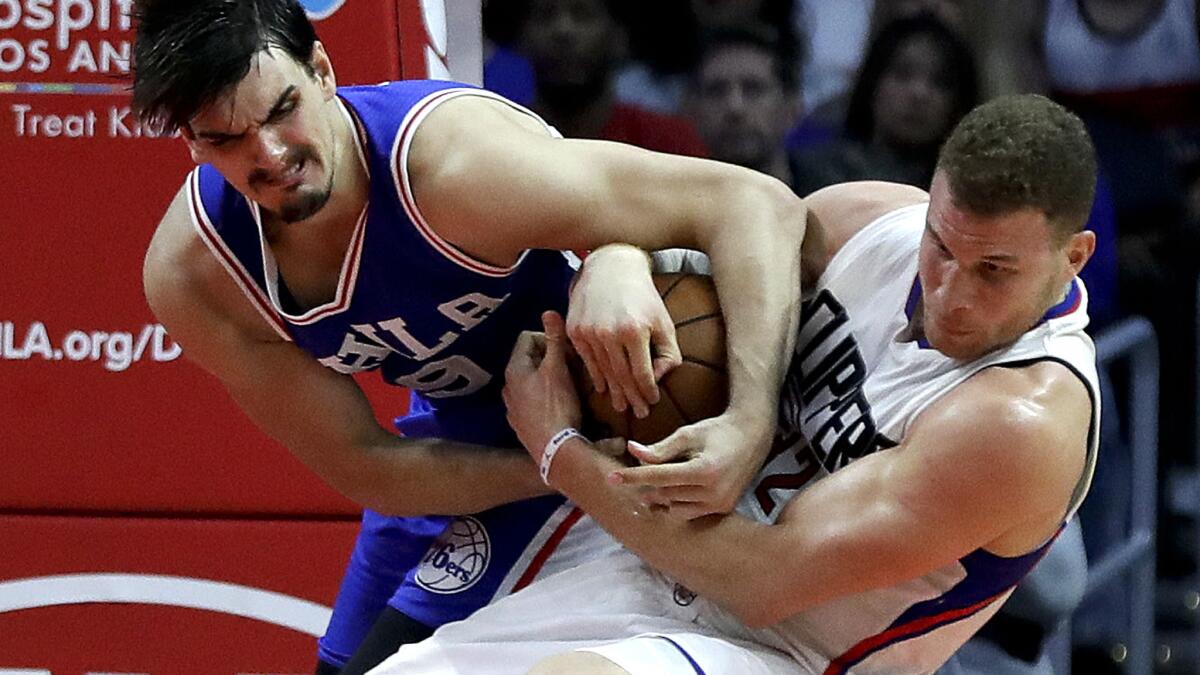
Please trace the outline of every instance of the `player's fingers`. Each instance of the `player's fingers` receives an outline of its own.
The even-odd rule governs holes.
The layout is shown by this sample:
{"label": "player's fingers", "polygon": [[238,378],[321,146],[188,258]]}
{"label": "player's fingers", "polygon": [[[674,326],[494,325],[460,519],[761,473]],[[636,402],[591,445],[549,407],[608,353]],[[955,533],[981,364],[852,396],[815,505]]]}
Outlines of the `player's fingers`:
{"label": "player's fingers", "polygon": [[658,495],[656,491],[648,490],[639,495],[639,499],[644,506],[651,507],[658,509],[664,510],[668,509],[670,505],[670,501],[665,499]]}
{"label": "player's fingers", "polygon": [[628,359],[632,380],[632,385],[636,390],[641,400],[648,404],[655,404],[660,399],[652,362],[649,336],[646,332],[635,329],[630,329],[622,332],[621,337],[623,346]]}
{"label": "player's fingers", "polygon": [[581,339],[574,342],[576,351],[584,365],[593,388],[597,392],[602,393],[606,390],[604,376],[597,363],[597,358],[590,344],[586,341]]}
{"label": "player's fingers", "polygon": [[691,453],[690,436],[681,434],[677,431],[658,443],[647,446],[630,440],[628,444],[628,451],[643,464],[658,464],[687,458]]}
{"label": "player's fingers", "polygon": [[670,486],[693,485],[698,486],[702,484],[693,483],[692,472],[683,467],[688,463],[671,463],[667,464],[646,465],[622,468],[613,470],[608,477],[609,483],[615,485],[643,486],[660,488]]}
{"label": "player's fingers", "polygon": [[624,350],[620,344],[605,344],[605,352],[607,359],[607,368],[605,372],[614,410],[624,411],[627,405],[632,403],[636,414],[638,411],[638,403],[645,409],[645,404],[636,395],[626,383],[628,379],[626,358]]}
{"label": "player's fingers", "polygon": [[671,502],[667,507],[668,512],[671,516],[686,520],[692,520],[706,516],[721,512],[705,502]]}
{"label": "player's fingers", "polygon": [[616,412],[624,412],[628,406],[628,402],[623,392],[620,387],[615,385],[610,381],[608,385],[608,393],[612,407]]}
{"label": "player's fingers", "polygon": [[711,496],[711,490],[705,487],[690,485],[671,485],[669,486],[647,489],[646,495],[652,497],[656,503],[671,504],[678,502],[704,502]]}
{"label": "player's fingers", "polygon": [[652,371],[653,377],[656,383],[661,382],[663,378],[682,363],[681,359],[674,359],[667,357],[655,357],[652,362]]}
{"label": "player's fingers", "polygon": [[544,336],[540,333],[529,331],[523,331],[517,338],[505,372],[513,374],[534,369],[541,360],[544,349]]}

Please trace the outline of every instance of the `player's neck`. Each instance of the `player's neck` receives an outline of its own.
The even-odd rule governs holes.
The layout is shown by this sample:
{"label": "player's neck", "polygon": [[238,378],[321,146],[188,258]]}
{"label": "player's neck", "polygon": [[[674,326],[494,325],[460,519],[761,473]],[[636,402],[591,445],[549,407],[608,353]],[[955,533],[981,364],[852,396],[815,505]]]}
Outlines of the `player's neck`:
{"label": "player's neck", "polygon": [[328,200],[322,208],[304,221],[295,223],[282,223],[276,216],[264,214],[264,228],[268,241],[275,243],[285,239],[322,240],[327,244],[333,241],[348,241],[349,237],[367,204],[369,192],[369,177],[361,159],[358,132],[348,113],[342,110],[339,97],[330,102],[334,141],[332,166],[333,180]]}
{"label": "player's neck", "polygon": [[330,103],[335,108],[333,112],[336,146],[335,158],[336,170],[328,207],[332,207],[331,216],[342,222],[347,219],[357,221],[367,203],[369,192],[369,176],[363,162],[364,150],[352,112],[338,96]]}

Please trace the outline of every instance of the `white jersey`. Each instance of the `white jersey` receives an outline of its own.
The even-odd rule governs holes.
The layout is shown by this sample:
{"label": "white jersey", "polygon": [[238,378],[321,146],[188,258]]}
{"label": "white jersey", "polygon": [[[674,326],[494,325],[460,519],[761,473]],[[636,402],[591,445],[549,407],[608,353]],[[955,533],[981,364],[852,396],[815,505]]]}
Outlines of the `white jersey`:
{"label": "white jersey", "polygon": [[[738,508],[743,515],[773,523],[791,495],[856,459],[900,443],[923,410],[983,368],[1050,360],[1062,363],[1086,384],[1094,405],[1086,468],[1066,517],[1079,506],[1090,482],[1097,448],[1098,394],[1094,344],[1083,331],[1087,323],[1085,288],[1074,279],[1063,301],[1015,343],[971,362],[957,361],[907,336],[910,319],[920,297],[917,253],[925,223],[927,204],[894,210],[857,233],[835,256],[804,305],[796,347],[781,402],[781,431],[798,439],[768,462],[758,477],[758,488],[746,492]],[[845,597],[806,610],[769,629],[748,634],[791,654],[812,672],[915,673],[934,671],[993,614],[1049,546],[1049,542],[1028,554],[1009,559],[979,550],[940,570],[896,586]],[[722,620],[725,629],[748,635]]]}
{"label": "white jersey", "polygon": [[[1008,559],[980,550],[916,580],[823,603],[767,629],[750,629],[712,601],[697,596],[623,550],[551,576],[476,612],[469,620],[441,627],[429,640],[403,648],[372,673],[524,673],[542,658],[574,649],[596,651],[634,675],[714,673],[744,675],[795,673],[915,674],[933,672],[993,614],[1051,543]],[[921,411],[983,368],[1055,359],[1073,371],[1085,383],[1094,403],[1086,469],[1063,521],[1079,506],[1090,482],[1097,447],[1098,395],[1094,345],[1086,335],[1086,290],[1074,280],[1064,300],[1015,343],[972,362],[956,361],[904,336],[920,294],[916,258],[928,207],[920,205],[891,212],[859,232],[836,254],[802,310],[800,330],[781,405],[781,439],[802,438],[771,458],[737,508],[745,516],[771,523],[794,494],[863,455],[899,444]],[[706,262],[698,255],[672,250],[655,256],[656,267],[704,272]]]}

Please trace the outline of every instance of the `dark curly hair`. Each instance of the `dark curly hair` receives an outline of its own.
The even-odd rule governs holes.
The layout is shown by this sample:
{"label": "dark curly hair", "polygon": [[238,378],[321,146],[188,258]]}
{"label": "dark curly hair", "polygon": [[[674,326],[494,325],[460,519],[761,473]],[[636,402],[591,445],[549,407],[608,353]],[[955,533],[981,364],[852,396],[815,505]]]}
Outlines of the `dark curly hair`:
{"label": "dark curly hair", "polygon": [[982,215],[995,215],[1032,207],[1044,213],[1061,240],[1083,229],[1089,215],[1095,191],[1097,168],[1096,153],[1087,129],[1081,119],[1062,106],[1042,96],[1027,94],[997,98],[974,109],[961,120],[940,151],[937,168],[946,176],[952,197],[958,206]]}
{"label": "dark curly hair", "polygon": [[142,121],[159,132],[170,133],[186,126],[191,118],[239,83],[249,71],[253,57],[272,46],[286,52],[312,74],[311,60],[316,39],[314,29],[298,0],[143,0],[136,5],[137,30],[133,52],[133,106]]}

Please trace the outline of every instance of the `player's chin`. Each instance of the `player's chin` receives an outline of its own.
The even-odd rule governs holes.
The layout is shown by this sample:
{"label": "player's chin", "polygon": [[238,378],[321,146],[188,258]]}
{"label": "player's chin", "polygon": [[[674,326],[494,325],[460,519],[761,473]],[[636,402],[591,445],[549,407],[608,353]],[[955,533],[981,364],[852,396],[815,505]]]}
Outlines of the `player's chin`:
{"label": "player's chin", "polygon": [[303,187],[294,191],[284,199],[278,212],[285,222],[298,222],[306,219],[314,215],[322,209],[328,200],[329,192],[313,187],[308,189]]}
{"label": "player's chin", "polygon": [[984,345],[985,340],[972,333],[936,332],[929,335],[929,345],[948,357],[958,360],[972,360],[979,357],[987,351]]}

